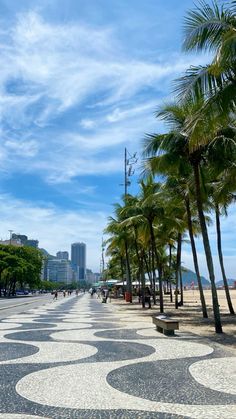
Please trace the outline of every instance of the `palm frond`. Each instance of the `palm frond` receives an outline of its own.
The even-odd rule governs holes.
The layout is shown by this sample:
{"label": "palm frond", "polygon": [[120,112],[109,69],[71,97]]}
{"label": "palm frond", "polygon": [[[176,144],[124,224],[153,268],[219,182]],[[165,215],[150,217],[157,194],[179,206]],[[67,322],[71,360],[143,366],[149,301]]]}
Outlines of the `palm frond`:
{"label": "palm frond", "polygon": [[200,0],[198,6],[193,10],[189,11],[184,21],[184,38],[183,49],[187,51],[196,50],[204,50],[214,51],[218,49],[222,42],[222,35],[231,28],[234,21],[233,18],[233,13],[228,9],[223,6],[219,6],[217,2],[214,0],[211,6],[203,0]]}
{"label": "palm frond", "polygon": [[218,76],[215,75],[216,72],[212,64],[204,66],[192,66],[188,69],[186,71],[184,75],[173,82],[174,86],[174,92],[177,96],[178,102],[184,103],[191,100],[194,101],[199,101],[203,99],[208,97],[221,89],[225,80],[224,74],[221,74]]}

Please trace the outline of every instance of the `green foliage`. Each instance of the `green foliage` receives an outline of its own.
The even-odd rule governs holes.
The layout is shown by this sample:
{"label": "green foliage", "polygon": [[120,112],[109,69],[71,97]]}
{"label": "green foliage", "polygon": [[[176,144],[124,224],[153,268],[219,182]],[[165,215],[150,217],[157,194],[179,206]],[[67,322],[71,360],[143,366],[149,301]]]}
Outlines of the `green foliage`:
{"label": "green foliage", "polygon": [[37,288],[40,284],[40,275],[42,267],[42,256],[41,252],[37,249],[32,248],[24,246],[20,247],[9,245],[0,245],[0,287],[3,291],[4,295],[14,295],[15,291],[18,287],[23,288],[27,287],[32,288]]}

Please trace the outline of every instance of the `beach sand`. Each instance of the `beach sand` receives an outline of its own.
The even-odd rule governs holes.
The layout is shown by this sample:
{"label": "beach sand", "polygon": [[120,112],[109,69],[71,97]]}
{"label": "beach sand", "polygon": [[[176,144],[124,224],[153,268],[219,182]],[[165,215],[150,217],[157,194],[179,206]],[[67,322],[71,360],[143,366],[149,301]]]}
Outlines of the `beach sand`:
{"label": "beach sand", "polygon": [[[224,334],[215,333],[212,305],[211,290],[204,290],[204,292],[208,314],[208,319],[203,319],[202,315],[199,292],[196,288],[195,290],[184,290],[184,306],[179,307],[176,311],[173,303],[170,303],[170,296],[165,294],[164,299],[165,314],[171,317],[179,320],[180,328],[181,332],[189,332],[197,335],[201,337],[207,338],[217,343],[222,344],[230,349],[236,349],[236,314],[230,316],[224,290],[222,289],[217,291],[220,308],[222,326]],[[137,314],[142,316],[149,317],[160,314],[158,308],[158,304],[150,310],[142,308],[138,303],[136,298],[134,298],[134,302],[131,304],[119,299],[118,300],[114,299],[111,300],[113,304],[128,312],[137,310]],[[236,289],[231,289],[230,293],[235,312],[236,312]]]}

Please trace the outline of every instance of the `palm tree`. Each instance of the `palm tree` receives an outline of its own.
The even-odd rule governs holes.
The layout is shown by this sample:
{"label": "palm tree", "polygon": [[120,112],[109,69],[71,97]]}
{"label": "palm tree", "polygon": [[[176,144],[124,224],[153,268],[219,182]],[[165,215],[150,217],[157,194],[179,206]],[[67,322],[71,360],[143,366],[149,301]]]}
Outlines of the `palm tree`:
{"label": "palm tree", "polygon": [[130,228],[133,229],[134,241],[134,247],[136,255],[136,260],[138,267],[138,271],[139,281],[141,284],[141,289],[142,301],[143,309],[145,306],[145,262],[146,258],[145,254],[150,242],[149,227],[144,217],[140,208],[140,202],[139,198],[126,194],[126,205],[123,209],[122,214],[125,219],[121,222],[121,227],[128,228],[130,231]]}
{"label": "palm tree", "polygon": [[186,74],[178,80],[176,89],[180,97],[184,101],[190,97],[195,99],[203,96],[205,100],[202,104],[201,112],[195,115],[195,122],[202,117],[202,112],[207,113],[209,119],[218,119],[224,116],[228,117],[229,112],[235,112],[236,82],[236,21],[235,17],[236,13],[235,1],[229,1],[219,6],[219,1],[213,0],[211,5],[204,0],[200,0],[194,10],[190,10],[187,14],[184,23],[184,38],[183,47],[185,51],[205,51],[213,53],[213,59],[207,66],[192,67],[186,71]]}
{"label": "palm tree", "polygon": [[[227,215],[227,209],[230,204],[234,202],[236,198],[234,194],[235,189],[235,185],[228,182],[228,173],[231,168],[235,169],[236,151],[236,133],[234,129],[228,128],[225,133],[221,131],[221,135],[211,143],[207,150],[208,163],[210,164],[210,169],[207,174],[208,176],[207,187],[209,191],[209,195],[211,196],[212,204],[215,214],[217,238],[217,244],[219,259],[226,297],[230,313],[235,315],[232,303],[225,271],[222,248],[221,230],[220,223],[220,215]],[[225,178],[225,172],[227,173]],[[207,177],[206,174],[203,176]]]}
{"label": "palm tree", "polygon": [[[186,215],[186,221],[189,233],[195,269],[197,277],[199,291],[203,315],[204,318],[208,318],[204,294],[203,292],[199,268],[194,236],[193,216],[191,206],[192,193],[189,184],[191,182],[192,170],[188,157],[188,150],[186,138],[176,130],[163,135],[147,135],[144,147],[144,155],[150,157],[146,162],[146,171],[150,171],[155,174],[160,174],[165,176],[166,180],[165,186],[167,195],[174,197],[174,203],[172,206],[176,209],[181,204],[181,200],[185,203]],[[173,121],[177,120],[179,125],[177,128],[181,129],[184,120],[181,109],[179,107],[169,106],[170,118],[173,109]],[[178,303],[176,302],[176,308]]]}
{"label": "palm tree", "polygon": [[130,264],[129,247],[128,242],[129,244],[129,234],[127,229],[122,228],[120,224],[123,220],[121,214],[123,207],[117,203],[115,206],[115,210],[117,218],[110,217],[108,218],[109,222],[104,232],[112,235],[110,240],[112,243],[112,237],[115,241],[115,244],[112,244],[122,249],[122,254],[126,255],[125,256],[126,272],[126,288],[129,295],[129,302],[132,302],[132,288],[131,271]]}
{"label": "palm tree", "polygon": [[[189,100],[183,105],[180,104],[168,105],[161,110],[158,114],[159,116],[173,127],[173,132],[177,132],[179,136],[173,137],[175,141],[176,153],[180,153],[180,149],[178,149],[180,137],[182,140],[182,149],[183,157],[187,159],[193,170],[195,190],[195,198],[198,211],[198,215],[202,234],[204,247],[211,286],[213,310],[214,313],[215,329],[217,333],[222,333],[222,329],[217,292],[216,290],[214,269],[212,256],[203,205],[202,188],[200,171],[203,155],[205,150],[203,146],[198,144],[198,146],[193,150],[189,149],[189,144],[191,141],[191,136],[186,136],[184,129],[186,120],[192,117],[196,111],[198,111],[201,104]],[[206,143],[210,141],[209,137],[211,133],[206,132],[208,127],[205,127],[202,120],[201,127],[201,131]]]}

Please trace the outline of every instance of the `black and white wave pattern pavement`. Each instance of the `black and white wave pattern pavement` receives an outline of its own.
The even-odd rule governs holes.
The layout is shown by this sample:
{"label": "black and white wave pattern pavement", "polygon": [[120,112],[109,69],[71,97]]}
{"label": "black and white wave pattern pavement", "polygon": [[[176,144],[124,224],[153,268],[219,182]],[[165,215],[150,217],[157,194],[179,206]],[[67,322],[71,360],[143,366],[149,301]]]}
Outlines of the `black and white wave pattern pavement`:
{"label": "black and white wave pattern pavement", "polygon": [[86,294],[60,300],[15,316],[10,316],[0,322],[0,419],[61,418],[101,419],[112,418],[146,418],[175,418],[233,419],[236,415],[236,359],[231,352],[223,352],[193,337],[179,333],[177,337],[166,337],[156,332],[150,318],[145,318],[134,313],[126,313],[109,304],[104,304]]}

